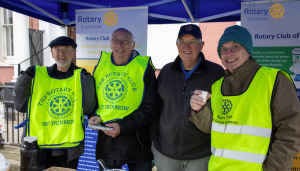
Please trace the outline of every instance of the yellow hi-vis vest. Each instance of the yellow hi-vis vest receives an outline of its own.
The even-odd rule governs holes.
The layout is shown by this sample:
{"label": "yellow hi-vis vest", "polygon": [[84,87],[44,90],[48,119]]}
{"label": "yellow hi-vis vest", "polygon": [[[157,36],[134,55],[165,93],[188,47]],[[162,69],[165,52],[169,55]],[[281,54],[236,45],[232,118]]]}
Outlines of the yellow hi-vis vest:
{"label": "yellow hi-vis vest", "polygon": [[137,109],[141,105],[144,93],[144,75],[145,75],[150,57],[144,57],[139,55],[132,59],[127,65],[117,66],[112,63],[111,53],[109,53],[102,51],[102,53],[97,66],[96,67],[94,73],[96,92],[98,100],[98,106],[97,113],[101,118],[104,123],[112,122],[116,120],[122,120],[126,116],[130,114]]}
{"label": "yellow hi-vis vest", "polygon": [[32,84],[32,88],[31,95],[28,102],[28,112],[27,117],[29,118],[29,122],[27,122],[27,132],[26,136],[38,136],[38,145],[42,148],[49,148],[51,149],[77,147],[84,138],[83,123],[82,93],[81,80],[81,69],[74,70],[74,75],[65,79],[51,78],[48,73],[47,67],[43,67],[35,66],[35,75]]}
{"label": "yellow hi-vis vest", "polygon": [[268,151],[272,129],[271,108],[271,98],[274,85],[278,72],[282,72],[292,81],[288,74],[280,70],[266,67],[261,67],[255,75],[247,90],[243,94],[232,96],[224,96],[221,91],[223,81],[223,77],[212,85],[211,108],[213,113],[211,135],[211,147],[212,155],[209,164],[209,171],[262,171],[262,165],[266,157]]}

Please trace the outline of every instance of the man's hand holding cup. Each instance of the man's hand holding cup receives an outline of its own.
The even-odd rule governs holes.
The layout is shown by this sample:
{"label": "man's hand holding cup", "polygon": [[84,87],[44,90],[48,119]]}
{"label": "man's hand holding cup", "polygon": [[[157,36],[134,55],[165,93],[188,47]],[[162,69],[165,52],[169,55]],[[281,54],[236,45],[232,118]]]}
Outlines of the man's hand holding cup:
{"label": "man's hand holding cup", "polygon": [[192,109],[197,112],[198,111],[200,111],[204,105],[205,105],[207,100],[211,97],[211,94],[206,91],[199,90],[195,90],[193,93],[192,91],[193,95],[191,97],[190,104]]}

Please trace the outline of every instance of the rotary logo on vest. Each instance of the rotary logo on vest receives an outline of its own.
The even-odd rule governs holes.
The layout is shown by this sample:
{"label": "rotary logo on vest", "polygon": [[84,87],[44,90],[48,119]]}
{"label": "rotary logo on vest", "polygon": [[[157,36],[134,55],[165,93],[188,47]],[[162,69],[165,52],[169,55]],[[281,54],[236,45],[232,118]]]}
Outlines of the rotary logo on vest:
{"label": "rotary logo on vest", "polygon": [[49,97],[48,102],[48,112],[52,117],[57,119],[62,117],[63,118],[64,118],[71,114],[74,106],[72,97],[67,93],[58,93]]}
{"label": "rotary logo on vest", "polygon": [[122,101],[125,97],[128,90],[126,89],[128,88],[126,83],[123,77],[111,77],[113,78],[109,78],[104,84],[103,93],[103,95],[106,101],[112,104],[118,103],[118,102]]}
{"label": "rotary logo on vest", "polygon": [[[233,103],[232,105],[232,102],[228,99],[223,99],[222,108],[222,115],[218,115],[212,119],[212,121],[220,124],[238,124],[238,122],[233,120],[232,121],[233,117],[233,116],[228,113],[232,110]],[[225,115],[227,116],[222,116]]]}
{"label": "rotary logo on vest", "polygon": [[129,110],[129,106],[126,106],[114,105],[120,102],[126,97],[128,90],[128,83],[131,85],[132,91],[137,91],[137,87],[135,82],[134,81],[127,73],[123,72],[112,72],[108,74],[107,74],[100,80],[98,84],[97,89],[102,89],[102,94],[104,98],[108,103],[113,105],[101,105],[100,108],[103,109],[108,109],[125,110]]}
{"label": "rotary logo on vest", "polygon": [[45,94],[43,96],[39,101],[38,106],[43,106],[45,101],[47,100],[47,107],[48,113],[53,119],[57,119],[59,121],[55,121],[43,122],[42,124],[43,126],[56,125],[69,124],[73,124],[75,120],[63,120],[73,113],[74,105],[74,101],[71,95],[73,94],[74,96],[74,92],[69,88],[66,87],[62,88],[58,88],[52,89]]}
{"label": "rotary logo on vest", "polygon": [[223,115],[225,115],[231,111],[232,107],[232,102],[231,101],[227,99],[223,99],[223,103],[222,108],[223,111],[222,112]]}

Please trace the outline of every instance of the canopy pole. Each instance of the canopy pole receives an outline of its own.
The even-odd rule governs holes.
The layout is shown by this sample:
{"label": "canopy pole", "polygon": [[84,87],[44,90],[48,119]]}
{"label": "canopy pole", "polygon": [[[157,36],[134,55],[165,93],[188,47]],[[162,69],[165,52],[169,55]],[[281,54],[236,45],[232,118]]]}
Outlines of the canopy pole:
{"label": "canopy pole", "polygon": [[165,19],[177,21],[183,22],[187,22],[187,19],[183,18],[169,16],[157,14],[152,13],[148,13],[148,16],[152,17]]}
{"label": "canopy pole", "polygon": [[159,1],[147,4],[141,5],[142,6],[150,6],[148,7],[152,6],[161,5],[162,4],[172,2],[177,0],[162,0],[160,1]]}
{"label": "canopy pole", "polygon": [[76,24],[76,20],[72,21],[71,21],[67,24],[69,25]]}
{"label": "canopy pole", "polygon": [[60,19],[51,14],[39,7],[35,5],[27,0],[21,0],[21,1],[35,9],[46,15],[62,24],[64,24],[64,22]]}
{"label": "canopy pole", "polygon": [[236,11],[232,11],[220,14],[214,15],[209,17],[199,18],[201,19],[196,19],[197,22],[202,22],[215,19],[224,17],[233,15],[241,13],[241,10],[234,10]]}
{"label": "canopy pole", "polygon": [[185,1],[186,0],[181,0],[183,4],[185,7],[185,8],[191,19],[192,23],[195,23],[195,20],[188,6]]}

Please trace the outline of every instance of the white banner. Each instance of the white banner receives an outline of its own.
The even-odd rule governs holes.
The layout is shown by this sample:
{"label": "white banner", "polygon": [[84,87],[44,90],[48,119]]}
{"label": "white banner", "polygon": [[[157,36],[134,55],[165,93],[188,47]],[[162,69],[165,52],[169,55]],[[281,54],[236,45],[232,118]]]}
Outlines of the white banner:
{"label": "white banner", "polygon": [[76,59],[99,59],[100,52],[103,51],[111,52],[110,46],[110,42],[111,36],[114,31],[119,28],[124,28],[128,30],[133,33],[134,37],[135,45],[135,49],[144,57],[147,53],[147,39],[148,17],[148,7],[128,7],[126,8],[112,8],[98,9],[80,10],[76,10],[76,41],[78,46],[77,51]]}
{"label": "white banner", "polygon": [[0,102],[0,133],[2,133],[6,132],[5,129],[5,124],[4,111],[4,107],[3,102]]}
{"label": "white banner", "polygon": [[260,4],[246,5],[241,5],[241,22],[242,26],[247,28],[252,35],[253,42],[255,47],[276,46],[300,46],[300,21],[299,23],[300,15],[300,11],[299,9],[300,5],[300,1],[295,1],[291,2],[271,3]]}
{"label": "white banner", "polygon": [[254,47],[253,52],[254,50],[253,56],[257,61],[261,65],[281,69],[290,74],[297,89],[298,97],[300,101],[300,21],[300,9],[299,11],[300,1],[292,1],[290,2],[270,3],[246,5],[242,5],[241,10],[241,20],[242,26],[246,27],[252,35]]}

